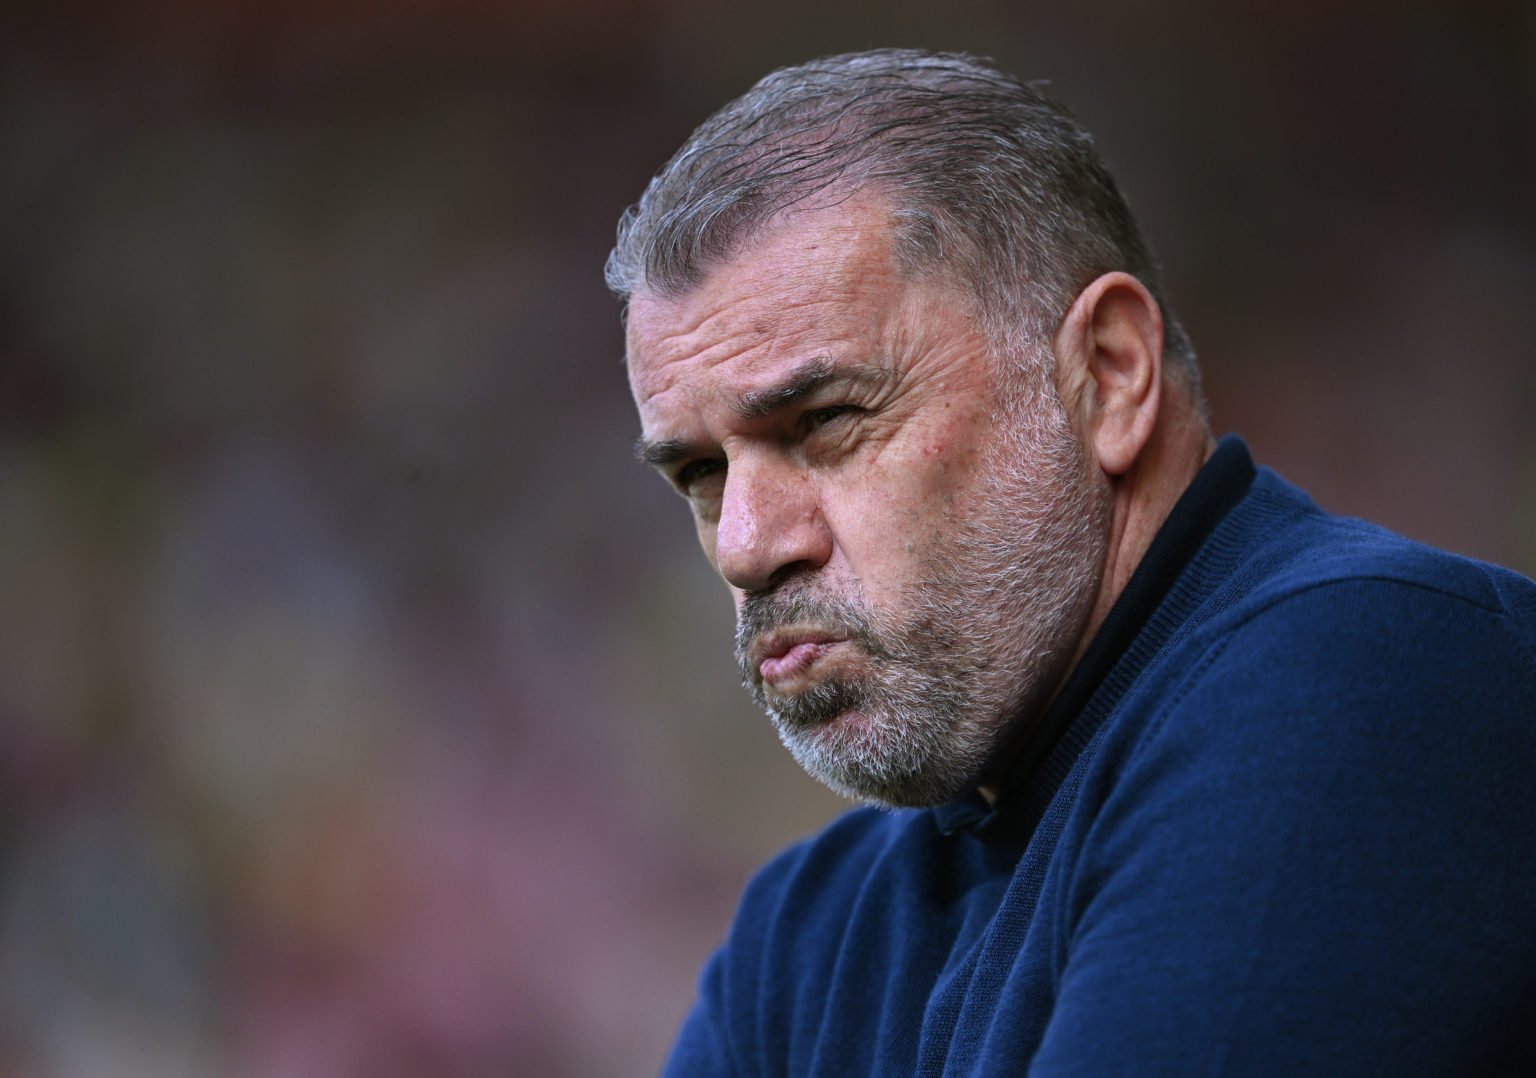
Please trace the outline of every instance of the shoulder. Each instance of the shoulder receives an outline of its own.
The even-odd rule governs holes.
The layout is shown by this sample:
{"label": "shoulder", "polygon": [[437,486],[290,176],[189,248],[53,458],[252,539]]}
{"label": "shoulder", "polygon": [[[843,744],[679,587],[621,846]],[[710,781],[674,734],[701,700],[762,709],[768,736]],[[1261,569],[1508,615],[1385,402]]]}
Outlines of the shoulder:
{"label": "shoulder", "polygon": [[[1404,849],[1436,832],[1453,844],[1457,826],[1480,826],[1500,816],[1500,797],[1536,821],[1536,787],[1529,764],[1536,756],[1536,654],[1531,621],[1503,602],[1497,586],[1475,564],[1453,565],[1408,550],[1397,564],[1371,559],[1366,568],[1313,567],[1270,582],[1182,648],[1134,729],[1128,729],[1100,777],[1119,797],[1144,806],[1188,798],[1224,812],[1252,811],[1242,826],[1288,829],[1309,818],[1346,843],[1364,842],[1367,822],[1395,831]],[[1409,821],[1436,816],[1416,836]]]}
{"label": "shoulder", "polygon": [[[1362,522],[1328,516],[1307,505],[1241,566],[1198,628],[1173,648],[1149,675],[1089,766],[1077,815],[1096,841],[1074,847],[1101,871],[1139,866],[1150,876],[1197,859],[1202,902],[1251,893],[1258,879],[1322,900],[1343,881],[1356,879],[1357,895],[1381,898],[1428,883],[1454,890],[1466,873],[1495,873],[1536,890],[1536,638],[1536,586],[1514,573],[1417,544]],[[1506,867],[1516,852],[1520,871]],[[1513,902],[1519,891],[1500,889]]]}
{"label": "shoulder", "polygon": [[[1204,650],[1197,658],[1185,651],[1184,663],[1252,663],[1255,673],[1277,689],[1320,685],[1331,675],[1347,673],[1352,680],[1382,670],[1427,675],[1506,663],[1522,669],[1528,679],[1536,662],[1536,583],[1508,570],[1432,548],[1363,521],[1327,514],[1275,474],[1261,469],[1251,498],[1268,504],[1273,525],[1238,567],[1189,642]],[[1303,662],[1307,678],[1281,683],[1280,674]]]}
{"label": "shoulder", "polygon": [[1146,698],[1150,706],[1136,735],[1141,751],[1177,743],[1218,769],[1242,757],[1242,773],[1256,779],[1271,765],[1282,769],[1354,763],[1360,782],[1387,781],[1394,767],[1427,771],[1425,782],[1442,783],[1444,766],[1456,760],[1470,768],[1463,778],[1508,767],[1511,752],[1536,753],[1536,585],[1514,572],[1428,547],[1361,521],[1332,516],[1299,499],[1297,511],[1240,566],[1197,630],[1189,634],[1164,664]]}
{"label": "shoulder", "polygon": [[1067,929],[1067,979],[1045,1061],[1082,1064],[1092,1031],[1107,1018],[1186,1064],[1195,1048],[1167,1031],[1198,1026],[1209,1032],[1199,1051],[1242,1074],[1288,1071],[1486,1073],[1473,1049],[1505,1044],[1523,1021],[1531,998],[1536,942],[1528,930],[1536,873],[1536,666],[1532,584],[1515,574],[1427,548],[1363,523],[1328,516],[1292,500],[1296,508],[1235,572],[1197,629],[1179,641],[1148,676],[1090,764],[1062,846],[1058,893]]}
{"label": "shoulder", "polygon": [[[1276,585],[1318,583],[1341,579],[1377,577],[1437,588],[1492,606],[1503,606],[1500,596],[1510,589],[1526,592],[1526,603],[1536,591],[1536,583],[1506,569],[1434,548],[1360,519],[1332,514],[1319,508],[1308,495],[1267,468],[1259,468],[1249,497],[1261,506],[1260,515],[1269,528],[1265,540],[1254,548],[1257,557],[1270,566]],[[1533,612],[1528,605],[1524,612],[1527,617]]]}

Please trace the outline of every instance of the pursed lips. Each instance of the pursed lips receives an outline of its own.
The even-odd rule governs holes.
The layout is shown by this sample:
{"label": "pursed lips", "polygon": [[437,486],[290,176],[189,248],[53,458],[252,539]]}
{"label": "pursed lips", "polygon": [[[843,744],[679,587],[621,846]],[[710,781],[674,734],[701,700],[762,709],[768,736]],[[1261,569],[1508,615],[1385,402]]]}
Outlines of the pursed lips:
{"label": "pursed lips", "polygon": [[780,630],[771,633],[754,645],[751,652],[754,663],[763,682],[770,683],[787,681],[805,671],[825,653],[841,641],[840,637],[812,630]]}

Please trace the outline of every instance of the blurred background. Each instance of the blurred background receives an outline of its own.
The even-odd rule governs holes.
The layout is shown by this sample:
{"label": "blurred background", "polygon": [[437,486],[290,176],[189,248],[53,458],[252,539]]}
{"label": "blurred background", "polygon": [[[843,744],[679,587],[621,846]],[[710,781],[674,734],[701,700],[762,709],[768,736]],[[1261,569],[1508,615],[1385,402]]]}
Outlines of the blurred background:
{"label": "blurred background", "polygon": [[402,0],[370,5],[324,0],[8,5],[0,40],[0,1074],[24,1076],[616,1076],[654,1072],[748,872],[841,807],[789,761],[734,684],[728,600],[696,553],[684,507],[628,455],[636,429],[620,364],[622,335],[599,275],[618,214],[695,123],[772,67],[818,54],[886,44],[968,49],[1055,87],[1094,131],[1167,265],[1173,295],[1203,357],[1214,418],[1326,505],[1465,553],[1536,571],[1536,442],[1532,318],[1536,281],[1536,7],[1522,2],[1078,4],[799,0],[754,9],[696,0]]}

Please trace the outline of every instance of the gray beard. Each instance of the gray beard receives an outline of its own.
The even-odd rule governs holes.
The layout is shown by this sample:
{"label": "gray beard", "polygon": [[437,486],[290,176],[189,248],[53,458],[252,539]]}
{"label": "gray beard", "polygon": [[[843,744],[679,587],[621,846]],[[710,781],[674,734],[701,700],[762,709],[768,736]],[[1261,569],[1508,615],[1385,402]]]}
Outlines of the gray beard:
{"label": "gray beard", "polygon": [[[967,698],[960,687],[969,680],[968,672],[942,654],[914,653],[904,634],[875,631],[858,605],[807,593],[805,586],[790,594],[781,591],[749,595],[743,605],[737,637],[737,656],[746,689],[771,718],[782,742],[806,771],[847,797],[893,806],[938,803],[967,779],[969,751],[960,751]],[[865,671],[861,676],[824,679],[792,697],[770,699],[745,653],[758,633],[786,624],[811,624],[832,633],[863,653]]]}
{"label": "gray beard", "polygon": [[[772,719],[781,741],[807,772],[845,796],[895,808],[938,804],[973,786],[993,767],[1014,726],[1042,706],[1084,629],[1102,571],[1109,497],[1102,478],[1088,464],[1054,393],[1003,407],[999,440],[983,461],[976,508],[943,549],[931,552],[923,581],[913,586],[898,620],[883,619],[854,599],[829,594],[813,572],[791,576],[773,589],[746,594],[737,620],[736,653],[745,688]],[[759,635],[786,625],[812,625],[862,652],[862,671],[856,676],[825,677],[795,696],[770,698],[748,656]]]}

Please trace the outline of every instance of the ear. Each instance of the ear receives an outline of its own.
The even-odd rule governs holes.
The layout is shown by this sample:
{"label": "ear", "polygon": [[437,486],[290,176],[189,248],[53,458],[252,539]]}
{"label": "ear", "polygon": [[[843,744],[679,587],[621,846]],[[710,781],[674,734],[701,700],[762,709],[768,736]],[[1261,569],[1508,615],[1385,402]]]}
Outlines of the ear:
{"label": "ear", "polygon": [[1083,431],[1104,472],[1113,476],[1127,473],[1152,435],[1160,408],[1163,323],[1160,308],[1144,286],[1134,276],[1119,271],[1102,275],[1087,286],[1069,308],[1054,341],[1064,400],[1072,400]]}

